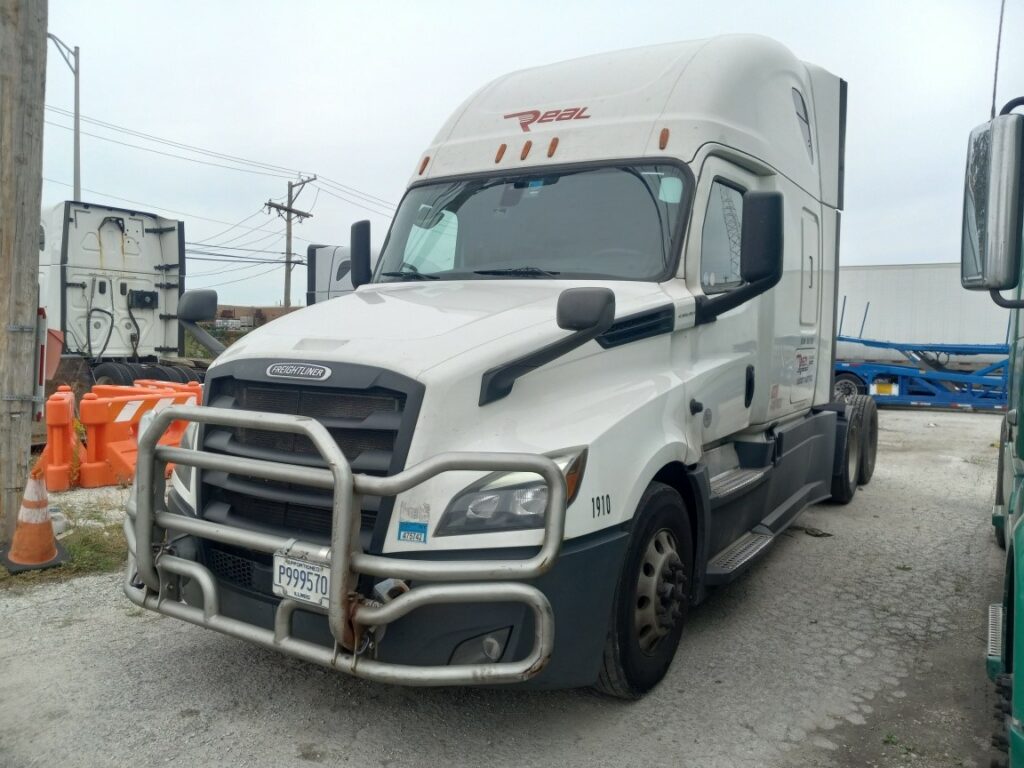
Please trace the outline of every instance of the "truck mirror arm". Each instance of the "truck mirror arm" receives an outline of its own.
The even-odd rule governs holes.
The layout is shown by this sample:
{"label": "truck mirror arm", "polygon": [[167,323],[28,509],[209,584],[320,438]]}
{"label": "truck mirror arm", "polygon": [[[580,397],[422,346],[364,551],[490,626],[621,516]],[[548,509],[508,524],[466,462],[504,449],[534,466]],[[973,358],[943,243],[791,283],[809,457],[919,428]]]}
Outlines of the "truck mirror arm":
{"label": "truck mirror arm", "polygon": [[1008,299],[1004,298],[998,289],[990,289],[990,295],[995,304],[1001,307],[1009,309],[1024,309],[1024,299]]}
{"label": "truck mirror arm", "polygon": [[479,403],[479,407],[501,399],[511,394],[514,383],[517,379],[575,349],[605,332],[611,325],[611,317],[608,322],[600,324],[588,329],[577,331],[535,351],[486,371],[482,376]]}
{"label": "truck mirror arm", "polygon": [[206,331],[194,321],[183,320],[179,318],[179,324],[191,333],[198,343],[215,356],[219,355],[226,349],[225,345]]}
{"label": "truck mirror arm", "polygon": [[712,297],[704,295],[696,297],[695,326],[715,321],[718,315],[740,306],[747,301],[769,290],[777,284],[781,278],[781,273],[744,284],[726,293]]}

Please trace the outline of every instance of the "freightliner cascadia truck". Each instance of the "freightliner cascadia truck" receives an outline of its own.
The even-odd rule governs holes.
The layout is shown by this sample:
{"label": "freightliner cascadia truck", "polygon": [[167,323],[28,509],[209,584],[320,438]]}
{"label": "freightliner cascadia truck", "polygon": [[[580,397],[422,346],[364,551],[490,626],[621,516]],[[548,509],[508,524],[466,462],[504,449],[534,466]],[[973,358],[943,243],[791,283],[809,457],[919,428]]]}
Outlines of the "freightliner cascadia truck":
{"label": "freightliner cascadia truck", "polygon": [[[1024,683],[1016,682],[1016,666],[1024,656],[1024,561],[1017,558],[1024,554],[1024,528],[1020,525],[1024,504],[1024,442],[1019,413],[1024,403],[1024,330],[1021,326],[1022,292],[1022,244],[1024,240],[1024,115],[1014,110],[1024,107],[1024,96],[1009,101],[996,117],[972,130],[968,143],[964,198],[961,263],[961,282],[966,289],[988,291],[996,304],[1010,311],[1008,409],[1002,420],[992,519],[998,544],[1006,549],[1006,566],[1002,601],[989,607],[987,670],[997,686],[997,727],[992,744],[1007,754],[994,759],[992,764],[1024,768]],[[1013,291],[1013,298],[1003,296],[1003,291]]]}
{"label": "freightliner cascadia truck", "polygon": [[[369,222],[353,224],[349,253],[353,290],[259,328],[225,351],[207,371],[204,406],[166,408],[143,435],[125,528],[131,554],[124,590],[137,605],[363,678],[412,685],[519,683],[547,687],[589,686],[626,698],[641,696],[666,674],[693,606],[750,567],[807,505],[829,499],[846,504],[874,469],[871,400],[831,403],[846,94],[844,81],[761,36],[733,36],[598,55],[506,75],[483,87],[458,108],[420,158],[371,273]],[[216,296],[186,292],[178,313],[194,321],[210,315]],[[181,447],[155,446],[156,437],[176,418],[193,422]]]}

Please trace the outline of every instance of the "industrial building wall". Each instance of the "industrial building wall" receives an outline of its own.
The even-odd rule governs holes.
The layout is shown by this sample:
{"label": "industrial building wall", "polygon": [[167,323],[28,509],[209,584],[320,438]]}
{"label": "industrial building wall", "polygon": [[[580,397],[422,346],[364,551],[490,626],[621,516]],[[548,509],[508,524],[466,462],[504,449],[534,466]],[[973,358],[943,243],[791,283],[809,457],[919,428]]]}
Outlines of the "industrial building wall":
{"label": "industrial building wall", "polygon": [[[840,334],[889,341],[927,343],[999,344],[1005,342],[1010,312],[994,304],[986,291],[966,291],[960,285],[960,263],[937,264],[846,266],[840,268],[837,310],[841,318]],[[896,355],[887,356],[884,350],[869,350],[861,346],[842,343],[837,350],[837,358],[847,360],[874,359],[903,359]]]}

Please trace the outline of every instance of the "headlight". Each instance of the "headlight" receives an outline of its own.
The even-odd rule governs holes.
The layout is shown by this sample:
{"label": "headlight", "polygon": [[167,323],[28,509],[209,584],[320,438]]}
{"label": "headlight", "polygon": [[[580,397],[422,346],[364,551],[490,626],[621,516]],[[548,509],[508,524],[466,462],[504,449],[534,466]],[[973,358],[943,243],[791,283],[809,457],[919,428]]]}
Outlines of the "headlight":
{"label": "headlight", "polygon": [[[460,492],[450,503],[442,516],[434,535],[439,536],[542,528],[545,523],[545,513],[548,497],[548,489],[542,477],[530,472],[492,473]],[[581,484],[586,461],[587,449],[577,448],[549,456],[562,471],[566,480],[566,507],[572,503]]]}

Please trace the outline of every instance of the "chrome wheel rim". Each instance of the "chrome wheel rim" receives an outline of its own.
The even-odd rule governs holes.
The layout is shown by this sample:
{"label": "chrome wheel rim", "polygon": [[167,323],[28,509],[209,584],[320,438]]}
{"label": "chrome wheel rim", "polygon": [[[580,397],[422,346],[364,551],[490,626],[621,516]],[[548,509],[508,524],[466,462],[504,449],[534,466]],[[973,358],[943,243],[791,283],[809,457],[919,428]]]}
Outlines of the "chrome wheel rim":
{"label": "chrome wheel rim", "polygon": [[853,382],[845,379],[834,382],[834,396],[837,401],[842,402],[849,402],[852,398],[858,394],[857,385]]}
{"label": "chrome wheel rim", "polygon": [[670,634],[682,618],[683,601],[686,596],[686,586],[687,578],[683,564],[678,552],[678,545],[674,535],[669,529],[660,529],[651,537],[639,567],[634,612],[634,625],[637,641],[642,652],[648,655],[654,652],[665,636]]}

